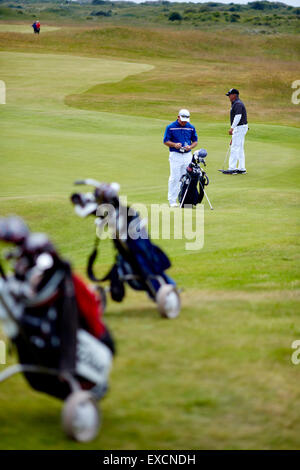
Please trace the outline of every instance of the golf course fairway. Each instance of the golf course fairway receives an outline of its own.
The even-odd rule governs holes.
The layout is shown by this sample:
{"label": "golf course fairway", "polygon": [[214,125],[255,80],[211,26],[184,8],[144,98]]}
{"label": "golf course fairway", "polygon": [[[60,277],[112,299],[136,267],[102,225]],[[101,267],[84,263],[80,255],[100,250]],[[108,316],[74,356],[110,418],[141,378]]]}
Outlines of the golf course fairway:
{"label": "golf course fairway", "polygon": [[[149,58],[137,53],[134,61],[134,46],[127,55],[116,47],[110,58],[95,46],[94,56],[81,48],[57,52],[53,39],[42,38],[37,53],[31,38],[26,53],[22,37],[11,39],[21,44],[15,51],[4,34],[0,57],[0,79],[6,83],[6,105],[0,105],[0,143],[1,161],[0,184],[0,215],[16,214],[23,217],[33,231],[47,232],[77,272],[85,276],[86,262],[94,241],[95,227],[92,219],[78,219],[69,200],[75,179],[89,177],[108,182],[117,181],[130,203],[158,204],[167,203],[167,185],[169,174],[168,153],[162,142],[165,126],[176,119],[178,108],[187,107],[199,136],[199,147],[208,151],[206,171],[211,181],[207,191],[214,208],[212,212],[204,199],[205,235],[203,250],[195,252],[185,250],[185,240],[155,240],[170,256],[172,263],[170,274],[182,289],[182,312],[176,320],[168,321],[160,318],[155,306],[144,294],[127,289],[126,298],[120,305],[109,300],[105,319],[117,342],[117,354],[111,376],[110,391],[101,404],[103,423],[99,436],[92,443],[80,444],[67,440],[60,426],[61,402],[32,391],[20,375],[0,385],[0,449],[296,449],[300,446],[299,367],[291,362],[292,342],[300,338],[299,303],[299,158],[300,132],[294,120],[291,125],[277,113],[262,120],[263,96],[257,118],[253,107],[249,116],[250,130],[246,137],[246,175],[226,176],[220,173],[229,143],[228,128],[229,104],[224,94],[234,83],[217,83],[222,91],[223,109],[216,114],[205,105],[205,117],[201,115],[201,83],[194,87],[195,104],[190,95],[178,97],[172,87],[176,81],[175,68],[182,78],[192,65],[170,56]],[[114,254],[110,240],[101,242],[97,273],[103,275],[112,263]],[[201,61],[204,79],[209,83],[209,74],[221,61],[213,57]],[[251,73],[263,81],[260,66],[245,54],[244,60],[252,64]],[[160,69],[164,79],[155,87],[147,89],[148,77],[155,77]],[[278,70],[286,60],[287,68],[298,67],[297,62],[283,56],[278,61]],[[277,58],[265,55],[264,59],[274,75]],[[135,115],[135,89],[145,99]],[[173,106],[172,113],[161,113],[163,99]],[[64,32],[57,36],[57,49],[63,44]],[[290,100],[282,112],[294,113]],[[8,358],[9,365],[17,361],[14,351]],[[251,105],[249,91],[244,103]],[[252,75],[242,80],[251,82]]]}

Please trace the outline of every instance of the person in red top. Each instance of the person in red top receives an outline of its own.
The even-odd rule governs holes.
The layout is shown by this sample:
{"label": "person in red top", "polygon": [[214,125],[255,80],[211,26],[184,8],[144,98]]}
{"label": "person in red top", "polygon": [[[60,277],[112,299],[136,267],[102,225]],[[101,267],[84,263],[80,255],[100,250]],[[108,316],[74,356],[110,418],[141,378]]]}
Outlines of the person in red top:
{"label": "person in red top", "polygon": [[35,21],[32,25],[33,29],[35,34],[39,34],[40,30],[40,23],[38,19],[37,21]]}

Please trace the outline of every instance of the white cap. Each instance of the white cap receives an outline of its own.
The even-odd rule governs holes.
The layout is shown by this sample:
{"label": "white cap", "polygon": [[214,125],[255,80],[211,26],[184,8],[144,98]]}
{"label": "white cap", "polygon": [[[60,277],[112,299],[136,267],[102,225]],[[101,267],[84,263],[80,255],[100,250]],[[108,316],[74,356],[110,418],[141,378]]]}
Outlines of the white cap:
{"label": "white cap", "polygon": [[185,122],[189,122],[190,120],[190,112],[186,109],[181,109],[179,112],[178,116],[180,117],[181,121]]}

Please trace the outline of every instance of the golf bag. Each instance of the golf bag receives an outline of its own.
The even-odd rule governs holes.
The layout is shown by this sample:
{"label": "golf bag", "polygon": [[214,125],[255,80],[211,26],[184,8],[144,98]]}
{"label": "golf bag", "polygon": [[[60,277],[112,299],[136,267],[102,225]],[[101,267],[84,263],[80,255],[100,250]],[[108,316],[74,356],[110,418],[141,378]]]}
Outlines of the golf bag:
{"label": "golf bag", "polygon": [[[161,315],[168,318],[175,318],[180,312],[180,297],[175,283],[165,272],[171,265],[167,256],[160,248],[152,243],[146,230],[144,221],[140,219],[139,214],[129,207],[125,207],[120,203],[118,195],[119,187],[115,182],[109,185],[89,179],[75,183],[79,184],[89,184],[96,187],[94,193],[76,193],[71,196],[77,214],[83,217],[90,214],[96,215],[97,235],[95,248],[89,259],[87,272],[90,279],[99,283],[109,280],[110,286],[109,290],[113,301],[121,302],[125,295],[125,283],[135,290],[146,291],[150,298],[156,302]],[[103,278],[96,278],[93,272],[93,265],[97,255],[97,251],[101,232],[107,223],[113,233],[113,243],[116,250],[115,264]],[[102,295],[106,295],[104,289],[101,289]]]}
{"label": "golf bag", "polygon": [[[100,299],[85,284],[79,277],[73,274],[69,264],[60,258],[53,245],[44,234],[30,233],[21,218],[0,218],[0,240],[15,243],[15,249],[7,254],[7,258],[14,261],[13,273],[8,277],[1,266],[0,291],[0,317],[5,333],[16,347],[20,364],[6,370],[0,374],[0,382],[18,372],[22,372],[32,388],[38,391],[66,401],[63,411],[63,427],[68,435],[77,440],[89,440],[96,435],[99,427],[99,412],[95,403],[105,395],[114,351],[114,342],[101,318],[102,308]],[[81,411],[85,408],[92,419],[85,423],[86,414]]]}
{"label": "golf bag", "polygon": [[209,183],[208,177],[204,171],[200,166],[200,162],[207,166],[204,159],[207,154],[206,150],[202,149],[195,152],[193,156],[192,160],[186,169],[186,173],[181,177],[180,182],[181,182],[180,189],[178,196],[178,200],[181,208],[185,205],[196,205],[202,202],[204,195],[204,189]]}

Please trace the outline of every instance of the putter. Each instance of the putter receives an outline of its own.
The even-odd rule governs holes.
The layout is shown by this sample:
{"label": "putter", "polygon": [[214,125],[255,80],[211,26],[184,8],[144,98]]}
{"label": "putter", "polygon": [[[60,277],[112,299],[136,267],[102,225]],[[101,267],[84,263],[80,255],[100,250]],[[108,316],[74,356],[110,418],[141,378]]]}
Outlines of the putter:
{"label": "putter", "polygon": [[220,169],[217,171],[224,172],[225,168],[224,169],[226,162],[226,161],[229,155],[230,147],[231,146],[230,143],[224,160],[222,169]]}

